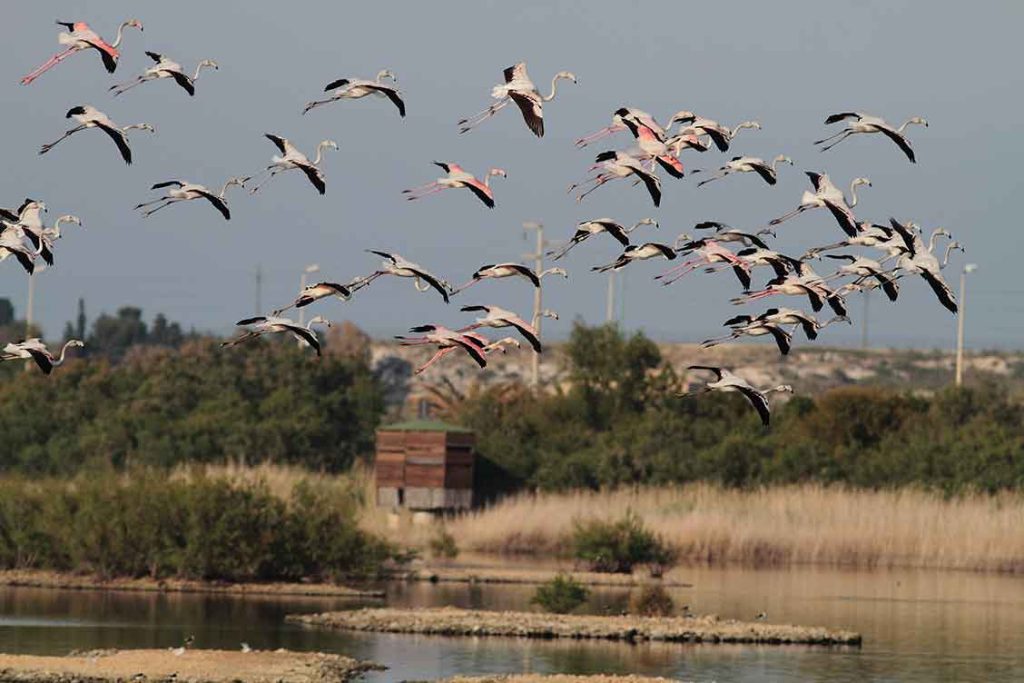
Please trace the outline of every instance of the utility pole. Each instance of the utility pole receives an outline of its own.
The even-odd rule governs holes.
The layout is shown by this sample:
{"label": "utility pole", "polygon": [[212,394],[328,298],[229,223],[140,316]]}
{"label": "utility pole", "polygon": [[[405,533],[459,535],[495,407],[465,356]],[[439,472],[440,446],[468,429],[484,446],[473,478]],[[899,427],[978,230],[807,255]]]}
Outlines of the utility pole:
{"label": "utility pole", "polygon": [[255,272],[255,308],[254,315],[258,316],[262,314],[262,280],[263,278],[261,265],[258,264]]}
{"label": "utility pole", "polygon": [[869,306],[869,291],[865,289],[866,290],[862,290],[863,304],[861,339],[861,344],[862,350],[867,350],[869,346],[868,328]]}
{"label": "utility pole", "polygon": [[[542,223],[535,221],[523,222],[523,230],[536,230],[536,251],[532,254],[523,255],[527,258],[532,258],[534,262],[534,271],[538,277],[542,278],[545,241],[543,237],[544,228]],[[539,338],[541,337],[542,286],[535,287],[532,324]],[[539,386],[539,354],[533,353],[531,357],[531,386],[535,388]]]}
{"label": "utility pole", "polygon": [[966,307],[966,275],[977,269],[977,264],[970,263],[964,266],[960,275],[960,285],[959,308],[957,326],[957,345],[955,375],[955,386],[959,388],[962,384],[963,370],[964,330]]}
{"label": "utility pole", "polygon": [[35,268],[28,278],[28,288],[26,314],[26,329],[25,338],[32,337],[32,328],[34,321],[35,278],[37,274],[41,273],[46,270],[47,266],[43,265]]}
{"label": "utility pole", "polygon": [[610,323],[614,320],[615,314],[615,271],[611,270],[608,275],[606,309],[606,323]]}
{"label": "utility pole", "polygon": [[[304,269],[300,279],[300,287],[299,292],[304,291],[307,285],[307,275],[319,272],[320,269],[318,264],[310,264]],[[304,318],[305,308],[299,308],[298,324],[301,326],[305,322]],[[300,342],[300,346],[304,346],[304,342]]]}

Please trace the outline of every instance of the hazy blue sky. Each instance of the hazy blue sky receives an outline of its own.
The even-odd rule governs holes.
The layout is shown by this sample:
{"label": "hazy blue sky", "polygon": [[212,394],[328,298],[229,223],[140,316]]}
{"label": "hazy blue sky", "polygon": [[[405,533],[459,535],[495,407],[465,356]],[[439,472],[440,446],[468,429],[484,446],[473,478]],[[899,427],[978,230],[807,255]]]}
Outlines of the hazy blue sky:
{"label": "hazy blue sky", "polygon": [[[801,169],[828,171],[841,187],[860,174],[873,180],[856,211],[858,218],[885,221],[890,215],[952,230],[969,251],[945,272],[954,287],[963,262],[978,262],[969,291],[969,337],[975,345],[1023,346],[1024,322],[1020,273],[1024,81],[1018,55],[1024,3],[818,2],[643,3],[567,2],[354,3],[237,1],[156,3],[110,0],[103,2],[6,3],[0,79],[4,150],[0,167],[0,206],[15,206],[27,195],[47,201],[51,217],[75,212],[87,227],[59,242],[56,267],[37,277],[37,319],[56,337],[83,295],[91,317],[129,303],[196,327],[225,333],[254,307],[254,270],[262,264],[266,308],[291,300],[303,266],[318,261],[327,279],[346,281],[377,266],[366,247],[396,251],[458,284],[483,263],[518,259],[529,247],[521,221],[543,220],[551,238],[568,237],[579,220],[607,215],[627,223],[652,214],[663,228],[636,235],[668,242],[699,220],[714,219],[754,228],[794,207],[807,184]],[[685,108],[727,124],[757,118],[764,129],[736,138],[735,154],[794,157],[773,189],[749,173],[697,189],[693,179],[666,180],[662,208],[655,211],[643,190],[619,181],[596,192],[581,205],[564,192],[602,149],[630,145],[624,135],[579,152],[572,140],[605,125],[620,105],[640,107],[660,118]],[[718,333],[739,288],[731,274],[693,274],[666,289],[651,280],[665,262],[647,262],[627,268],[625,324],[666,340],[698,340]],[[326,158],[327,195],[320,198],[300,173],[285,173],[255,197],[232,190],[230,223],[200,202],[177,205],[142,221],[132,210],[154,182],[178,177],[218,187],[228,176],[261,170],[275,151],[264,132],[281,133],[309,153],[324,138],[336,139],[341,149]],[[427,321],[455,324],[464,319],[455,303],[492,303],[527,312],[533,293],[524,281],[481,283],[445,307],[437,295],[415,293],[410,282],[388,278],[348,302],[323,302],[316,311],[384,336]],[[484,107],[503,68],[521,59],[544,91],[554,71],[573,70],[580,85],[562,83],[558,97],[546,106],[547,136],[536,140],[512,107],[468,135],[457,136],[455,121]],[[871,336],[879,344],[951,345],[956,319],[938,304],[922,280],[905,281],[899,303],[872,301]],[[563,335],[576,315],[592,323],[603,320],[605,279],[588,271],[619,253],[611,239],[594,239],[565,259],[571,280],[551,280],[544,297],[563,317],[547,329]],[[26,88],[17,80],[57,50],[55,20],[85,20],[111,40],[119,22],[133,16],[145,22],[145,33],[129,32],[116,75],[107,75],[95,53],[75,55]],[[828,113],[853,109],[876,113],[897,124],[913,114],[928,117],[931,127],[909,129],[920,162],[913,166],[882,136],[859,136],[822,155],[810,143],[830,132],[822,123]],[[120,123],[151,122],[159,132],[132,136],[136,163],[126,168],[104,134],[87,130],[40,157],[37,149],[67,129],[66,109],[90,102]],[[495,181],[498,207],[490,212],[467,192],[453,191],[407,203],[399,191],[437,177],[433,159],[457,161],[475,173],[501,165],[509,176]],[[405,121],[385,99],[341,102],[299,115],[329,80],[346,76],[371,77],[384,66],[395,70],[409,110]],[[191,68],[203,57],[218,60],[220,72],[205,72],[192,99],[171,81],[149,83],[116,99],[105,90],[149,66],[143,50],[162,52]],[[830,214],[813,211],[781,228],[778,248],[793,253],[843,238]],[[23,313],[28,280],[12,258],[0,266],[0,296],[10,296]],[[733,154],[683,154],[687,169],[715,167]],[[856,344],[860,327],[842,327],[822,337],[826,343]]]}

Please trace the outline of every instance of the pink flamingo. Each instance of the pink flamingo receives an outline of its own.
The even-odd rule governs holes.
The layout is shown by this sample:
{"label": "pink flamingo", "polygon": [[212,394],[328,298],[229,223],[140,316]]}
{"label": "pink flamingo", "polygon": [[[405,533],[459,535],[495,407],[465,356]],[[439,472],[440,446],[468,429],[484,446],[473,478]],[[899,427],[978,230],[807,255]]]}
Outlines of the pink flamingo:
{"label": "pink flamingo", "polygon": [[[575,142],[576,146],[582,148],[595,141],[603,138],[613,133],[627,129],[627,123],[634,123],[649,128],[659,140],[666,141],[668,137],[668,133],[665,127],[661,126],[648,112],[630,107],[621,107],[613,113],[611,125],[579,139]],[[669,118],[669,127],[678,121],[680,116],[689,116],[691,112],[681,111]]]}
{"label": "pink flamingo", "polygon": [[430,183],[414,188],[402,190],[408,200],[413,200],[451,188],[466,188],[470,190],[489,208],[494,208],[495,204],[493,192],[489,186],[489,181],[492,176],[508,177],[504,169],[496,168],[489,169],[482,182],[455,163],[434,161],[435,165],[440,167],[447,173],[446,177],[440,178]]}
{"label": "pink flamingo", "polygon": [[698,240],[690,241],[677,248],[680,253],[692,253],[693,257],[655,277],[656,280],[664,280],[662,285],[668,285],[673,283],[699,267],[717,264],[727,264],[731,266],[740,278],[745,290],[749,289],[750,279],[750,265],[713,238],[703,238]]}
{"label": "pink flamingo", "polygon": [[423,336],[416,337],[396,336],[402,346],[436,345],[439,350],[428,362],[416,370],[415,374],[421,373],[445,355],[440,351],[459,349],[463,350],[482,368],[486,367],[487,362],[485,356],[484,348],[488,342],[482,335],[462,333],[436,324],[426,324],[411,328],[410,332],[419,333]]}
{"label": "pink flamingo", "polygon": [[129,27],[137,28],[142,32],[143,24],[134,18],[124,22],[119,26],[116,37],[112,43],[108,43],[84,22],[55,22],[59,25],[66,27],[69,32],[61,32],[58,36],[59,44],[67,46],[65,50],[56,54],[35,70],[20,80],[22,85],[27,85],[74,53],[87,49],[96,49],[99,53],[108,72],[113,73],[116,68],[119,56],[119,46],[122,40],[124,28]]}
{"label": "pink flamingo", "polygon": [[[517,348],[521,348],[520,342],[512,337],[505,337],[494,342],[492,342],[482,335],[474,332],[465,332],[463,336],[472,343],[479,343],[483,354],[488,355],[495,351],[499,351],[503,354],[506,353],[505,346],[511,346]],[[446,356],[457,351],[460,347],[454,345],[445,347],[439,348],[428,362],[416,370],[414,374],[420,374],[432,365]]]}
{"label": "pink flamingo", "polygon": [[481,327],[501,328],[506,327],[513,327],[528,341],[533,349],[539,354],[542,350],[541,342],[535,327],[513,312],[493,305],[472,305],[463,307],[459,310],[465,312],[484,312],[486,315],[479,318],[471,325],[459,329],[460,332],[468,332]]}
{"label": "pink flamingo", "polygon": [[639,159],[625,152],[608,151],[600,154],[594,159],[596,163],[589,168],[587,172],[599,171],[597,174],[569,187],[568,192],[587,185],[594,184],[591,188],[577,196],[577,202],[581,201],[600,186],[616,178],[623,178],[633,175],[643,182],[650,195],[655,206],[660,206],[661,196],[661,182],[659,178],[645,168]]}

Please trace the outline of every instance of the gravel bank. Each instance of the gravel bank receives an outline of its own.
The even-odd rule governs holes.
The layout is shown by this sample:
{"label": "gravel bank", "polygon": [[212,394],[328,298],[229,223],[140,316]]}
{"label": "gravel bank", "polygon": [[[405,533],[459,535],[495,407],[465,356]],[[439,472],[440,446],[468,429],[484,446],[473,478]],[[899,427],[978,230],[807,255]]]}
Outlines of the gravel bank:
{"label": "gravel bank", "polygon": [[215,650],[188,650],[178,656],[171,650],[142,649],[138,650],[102,650],[84,653],[76,653],[63,657],[0,654],[0,683],[67,683],[71,682],[100,683],[130,681],[174,681],[182,683],[339,683],[351,680],[362,672],[383,668],[378,665],[331,654],[292,652],[283,650],[250,652]]}
{"label": "gravel bank", "polygon": [[761,622],[753,623],[719,619],[713,616],[688,618],[680,617],[664,617],[562,615],[525,612],[495,612],[450,608],[428,609],[404,609],[382,608],[303,615],[288,615],[287,620],[312,626],[349,630],[458,636],[505,636],[543,638],[599,639],[625,641],[640,641],[645,640],[675,642],[842,645],[860,645],[861,635],[848,631]]}

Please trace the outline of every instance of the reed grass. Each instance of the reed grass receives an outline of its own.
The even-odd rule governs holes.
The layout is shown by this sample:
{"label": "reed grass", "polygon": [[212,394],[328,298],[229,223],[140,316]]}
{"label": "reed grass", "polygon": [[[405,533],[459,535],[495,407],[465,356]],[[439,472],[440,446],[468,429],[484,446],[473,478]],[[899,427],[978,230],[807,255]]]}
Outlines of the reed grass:
{"label": "reed grass", "polygon": [[564,557],[571,552],[573,520],[594,518],[615,519],[632,510],[642,518],[646,526],[674,547],[682,562],[714,564],[738,563],[756,567],[808,564],[859,567],[923,567],[1024,573],[1024,494],[970,495],[947,499],[934,493],[919,490],[869,491],[811,485],[775,487],[750,491],[725,489],[704,483],[670,488],[641,488],[617,491],[525,494],[507,498],[486,509],[466,514],[447,524],[460,549],[468,552]]}

